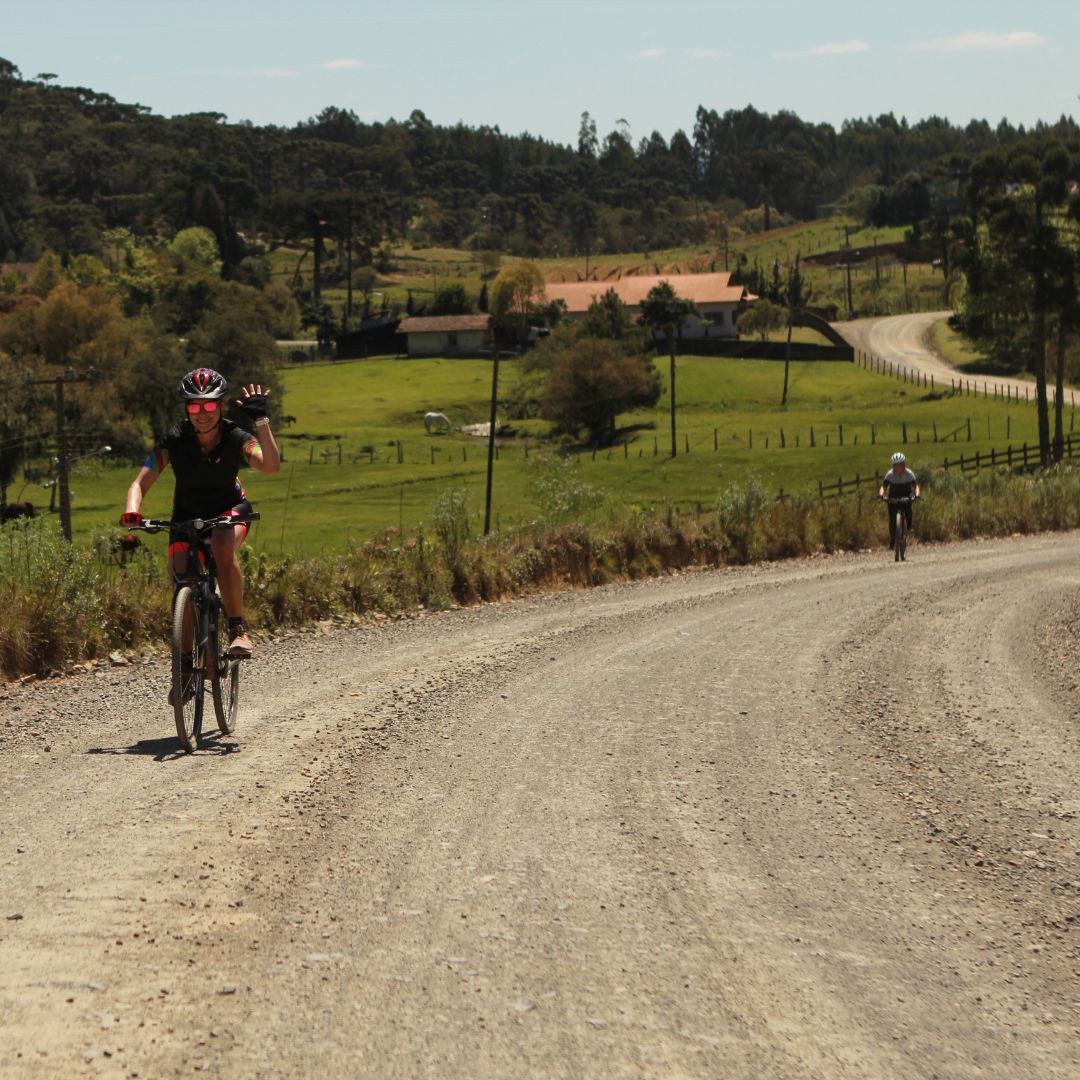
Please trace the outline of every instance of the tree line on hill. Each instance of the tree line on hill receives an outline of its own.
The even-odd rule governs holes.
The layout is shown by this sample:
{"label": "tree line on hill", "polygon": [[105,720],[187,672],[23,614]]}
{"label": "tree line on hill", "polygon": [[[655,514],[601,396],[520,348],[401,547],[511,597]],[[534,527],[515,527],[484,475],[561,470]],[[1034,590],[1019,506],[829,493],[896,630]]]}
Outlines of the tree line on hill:
{"label": "tree line on hill", "polygon": [[1031,128],[975,120],[961,127],[936,116],[911,124],[890,114],[847,121],[840,127],[804,121],[792,112],[698,108],[691,130],[633,138],[625,121],[603,135],[588,112],[582,114],[576,147],[526,134],[509,135],[492,126],[435,125],[418,109],[403,121],[363,123],[350,109],[333,106],[292,127],[229,122],[216,112],[166,118],[87,88],[57,85],[50,74],[25,79],[13,63],[0,58],[0,261],[32,260],[48,248],[64,256],[101,253],[109,229],[125,228],[137,236],[174,233],[197,224],[214,232],[226,275],[257,273],[259,241],[320,243],[332,236],[355,253],[356,265],[372,264],[386,238],[529,255],[638,251],[721,240],[729,227],[767,228],[786,219],[811,220],[822,207],[847,199],[874,224],[913,223],[949,201],[972,158],[1033,137],[1075,138],[1080,132],[1071,118]]}

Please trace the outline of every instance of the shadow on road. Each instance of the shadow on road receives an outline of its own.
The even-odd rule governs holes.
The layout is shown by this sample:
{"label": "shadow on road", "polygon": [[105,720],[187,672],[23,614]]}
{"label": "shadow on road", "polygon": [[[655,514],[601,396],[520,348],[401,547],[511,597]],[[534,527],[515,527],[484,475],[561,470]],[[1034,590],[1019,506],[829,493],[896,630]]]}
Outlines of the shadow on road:
{"label": "shadow on road", "polygon": [[[157,762],[172,761],[190,756],[182,751],[175,737],[142,740],[127,746],[89,748],[86,752],[91,755],[130,755],[151,757]],[[222,741],[223,737],[218,731],[202,738],[197,753],[209,753],[223,755],[239,752],[239,743]]]}

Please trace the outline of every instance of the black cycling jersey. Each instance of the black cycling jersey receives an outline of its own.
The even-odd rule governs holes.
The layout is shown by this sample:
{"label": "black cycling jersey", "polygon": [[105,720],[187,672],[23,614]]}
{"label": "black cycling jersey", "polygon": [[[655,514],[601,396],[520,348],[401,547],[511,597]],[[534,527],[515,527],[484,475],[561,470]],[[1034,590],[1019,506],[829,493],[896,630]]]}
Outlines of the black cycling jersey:
{"label": "black cycling jersey", "polygon": [[238,471],[245,463],[244,450],[255,439],[251,434],[230,420],[222,419],[219,426],[220,440],[208,453],[204,454],[192,424],[186,419],[166,431],[157,442],[146,463],[147,468],[160,472],[171,463],[175,477],[173,516],[174,520],[185,520],[197,517],[209,517],[227,512],[245,499],[245,493],[238,479]]}

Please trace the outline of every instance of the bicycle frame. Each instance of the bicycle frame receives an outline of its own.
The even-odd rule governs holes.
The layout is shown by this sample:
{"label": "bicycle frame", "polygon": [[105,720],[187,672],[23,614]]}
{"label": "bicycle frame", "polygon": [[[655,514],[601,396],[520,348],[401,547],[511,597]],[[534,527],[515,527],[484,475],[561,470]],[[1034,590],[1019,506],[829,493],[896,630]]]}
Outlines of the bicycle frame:
{"label": "bicycle frame", "polygon": [[[206,677],[212,682],[215,709],[223,733],[231,734],[235,721],[236,689],[238,685],[237,661],[222,651],[220,629],[224,608],[217,586],[216,566],[209,538],[215,528],[244,524],[259,518],[259,513],[251,512],[242,518],[229,515],[175,522],[150,519],[131,527],[153,533],[169,528],[185,545],[183,570],[173,570],[174,617],[173,628],[174,682],[172,702],[182,747],[190,753],[201,739]],[[186,696],[185,685],[190,686],[194,705],[190,721],[185,710]],[[181,640],[187,637],[190,624],[191,645],[181,645]],[[184,671],[189,671],[194,684],[184,682]],[[179,657],[187,654],[190,667],[184,667]],[[190,598],[180,602],[185,589],[190,592]],[[228,681],[230,689],[225,691],[222,681]]]}

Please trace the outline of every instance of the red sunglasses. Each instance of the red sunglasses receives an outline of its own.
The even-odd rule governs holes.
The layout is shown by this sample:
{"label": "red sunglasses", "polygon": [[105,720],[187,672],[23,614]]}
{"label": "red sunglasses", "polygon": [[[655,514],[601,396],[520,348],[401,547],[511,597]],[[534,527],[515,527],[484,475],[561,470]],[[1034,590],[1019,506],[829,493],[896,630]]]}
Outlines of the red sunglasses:
{"label": "red sunglasses", "polygon": [[219,402],[215,400],[211,401],[194,401],[186,403],[186,408],[189,414],[196,414],[201,411],[211,413],[218,411],[219,407]]}

